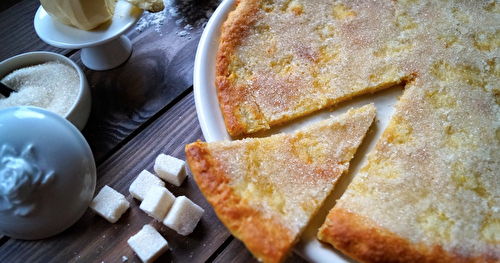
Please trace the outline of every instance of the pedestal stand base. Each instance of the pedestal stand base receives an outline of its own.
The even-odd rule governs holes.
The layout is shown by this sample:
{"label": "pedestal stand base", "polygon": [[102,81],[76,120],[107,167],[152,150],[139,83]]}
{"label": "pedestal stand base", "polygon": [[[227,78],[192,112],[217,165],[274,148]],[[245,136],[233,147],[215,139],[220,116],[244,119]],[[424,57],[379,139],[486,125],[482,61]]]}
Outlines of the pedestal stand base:
{"label": "pedestal stand base", "polygon": [[126,61],[130,57],[132,50],[132,42],[125,36],[123,35],[111,41],[97,46],[93,46],[81,49],[81,59],[84,65],[89,68],[93,70],[99,71],[108,70],[116,67],[120,65]]}

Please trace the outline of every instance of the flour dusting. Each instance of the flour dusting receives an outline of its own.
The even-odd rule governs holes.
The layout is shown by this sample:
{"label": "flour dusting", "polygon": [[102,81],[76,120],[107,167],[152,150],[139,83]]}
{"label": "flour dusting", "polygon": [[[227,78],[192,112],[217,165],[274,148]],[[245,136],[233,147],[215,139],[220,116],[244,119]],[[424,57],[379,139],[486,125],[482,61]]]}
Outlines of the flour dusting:
{"label": "flour dusting", "polygon": [[213,13],[222,0],[210,0],[206,1],[194,0],[165,0],[165,8],[163,11],[156,13],[145,12],[138,22],[135,27],[137,31],[141,32],[150,27],[154,27],[155,31],[162,35],[162,27],[166,22],[175,21],[175,24],[179,26],[179,30],[175,32],[178,37],[190,37],[193,30],[199,29],[203,30]]}

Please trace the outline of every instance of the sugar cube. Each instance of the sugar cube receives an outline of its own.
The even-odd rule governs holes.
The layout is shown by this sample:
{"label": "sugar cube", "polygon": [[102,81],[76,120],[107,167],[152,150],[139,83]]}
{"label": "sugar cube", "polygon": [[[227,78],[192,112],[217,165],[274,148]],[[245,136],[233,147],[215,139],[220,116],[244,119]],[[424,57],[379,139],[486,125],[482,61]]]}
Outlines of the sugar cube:
{"label": "sugar cube", "polygon": [[154,170],[159,177],[168,182],[176,186],[180,186],[186,177],[185,165],[185,161],[179,159],[169,155],[161,154],[156,158],[154,166]]}
{"label": "sugar cube", "polygon": [[143,170],[132,183],[129,188],[129,191],[133,197],[141,201],[143,200],[146,194],[153,185],[161,186],[164,187],[165,183],[158,177],[146,170]]}
{"label": "sugar cube", "polygon": [[169,249],[168,243],[163,237],[160,233],[158,233],[154,227],[146,223],[138,233],[130,237],[127,241],[129,245],[143,262],[147,263],[155,261],[156,259]]}
{"label": "sugar cube", "polygon": [[112,223],[114,223],[126,212],[130,205],[123,195],[107,185],[106,184],[94,198],[91,202],[89,206],[93,211]]}
{"label": "sugar cube", "polygon": [[149,191],[146,194],[144,199],[140,205],[140,208],[150,216],[154,218],[159,221],[162,221],[171,207],[175,200],[175,196],[168,190],[164,187],[156,186],[156,185],[151,187]]}
{"label": "sugar cube", "polygon": [[185,196],[178,196],[162,223],[174,230],[179,234],[185,236],[192,233],[203,214],[204,210]]}

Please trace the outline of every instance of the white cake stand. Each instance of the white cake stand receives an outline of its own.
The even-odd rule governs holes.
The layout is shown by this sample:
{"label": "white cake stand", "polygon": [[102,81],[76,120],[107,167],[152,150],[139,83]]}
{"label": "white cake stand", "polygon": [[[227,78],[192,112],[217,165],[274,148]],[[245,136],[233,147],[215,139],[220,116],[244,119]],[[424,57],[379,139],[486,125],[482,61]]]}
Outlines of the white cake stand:
{"label": "white cake stand", "polygon": [[42,40],[48,44],[56,47],[70,49],[81,49],[81,59],[84,65],[89,68],[98,71],[111,69],[120,65],[130,57],[132,50],[132,45],[130,40],[123,34],[138,22],[144,11],[124,1],[118,1],[116,5],[114,16],[109,21],[90,31],[86,31],[75,27],[62,24],[52,17],[40,6],[35,15],[34,22],[35,31]]}

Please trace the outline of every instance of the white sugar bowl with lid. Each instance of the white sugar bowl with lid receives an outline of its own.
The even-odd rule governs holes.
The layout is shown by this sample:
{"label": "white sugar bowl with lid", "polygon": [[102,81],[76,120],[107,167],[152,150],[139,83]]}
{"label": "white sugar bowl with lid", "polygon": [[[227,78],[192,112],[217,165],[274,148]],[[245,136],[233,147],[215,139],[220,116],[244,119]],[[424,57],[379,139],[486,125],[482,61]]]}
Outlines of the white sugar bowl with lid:
{"label": "white sugar bowl with lid", "polygon": [[61,116],[47,110],[35,107],[22,106],[8,108],[0,110],[0,233],[14,238],[25,239],[39,239],[48,237],[58,234],[71,226],[83,215],[92,199],[96,185],[96,167],[93,155],[86,140],[77,128]]}
{"label": "white sugar bowl with lid", "polygon": [[34,106],[44,108],[54,112],[64,117],[76,126],[79,130],[83,129],[89,117],[91,108],[91,95],[90,88],[83,70],[72,60],[62,55],[56,53],[39,51],[41,52],[30,52],[15,56],[0,62],[0,81],[19,92],[13,93],[7,98],[0,94],[0,109],[13,106]]}

